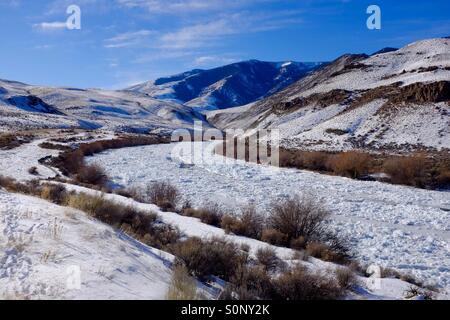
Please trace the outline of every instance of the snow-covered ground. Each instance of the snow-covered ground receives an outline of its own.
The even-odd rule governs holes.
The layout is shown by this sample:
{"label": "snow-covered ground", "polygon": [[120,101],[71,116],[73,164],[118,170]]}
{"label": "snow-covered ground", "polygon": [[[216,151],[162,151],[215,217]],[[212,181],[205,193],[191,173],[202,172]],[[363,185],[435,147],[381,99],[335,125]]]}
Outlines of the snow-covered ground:
{"label": "snow-covered ground", "polygon": [[[57,156],[61,151],[42,148],[39,145],[44,142],[68,146],[74,144],[73,142],[63,143],[52,142],[50,138],[59,138],[64,137],[65,139],[76,138],[81,143],[88,143],[100,140],[104,140],[113,139],[116,135],[108,131],[100,132],[94,133],[84,132],[71,134],[54,132],[47,134],[46,139],[42,136],[46,134],[40,134],[31,142],[9,150],[0,150],[0,175],[7,177],[11,177],[17,180],[22,181],[37,179],[44,179],[53,178],[59,173],[58,169],[40,164],[38,160],[51,156]],[[34,175],[29,173],[29,169],[36,166],[38,174]]]}
{"label": "snow-covered ground", "polygon": [[[39,164],[38,160],[48,156],[56,156],[59,152],[59,151],[40,148],[39,144],[43,143],[46,139],[39,139],[10,150],[0,150],[0,175],[11,177],[13,177],[18,180],[31,180],[37,178],[50,178],[56,176],[57,172],[56,170]],[[33,175],[28,172],[31,167],[36,167],[39,175],[37,176]]]}
{"label": "snow-covered ground", "polygon": [[[211,147],[204,155],[203,162],[199,161],[191,165],[191,153],[180,154],[180,150],[188,144],[172,144],[130,148],[111,151],[96,156],[88,161],[100,163],[115,182],[125,186],[134,186],[162,180],[171,182],[178,186],[184,196],[197,205],[207,202],[216,202],[237,210],[240,206],[252,203],[263,211],[269,207],[272,201],[285,198],[295,193],[307,193],[319,198],[333,214],[332,223],[335,229],[349,236],[361,261],[392,267],[406,273],[410,273],[430,283],[435,283],[450,290],[450,193],[446,192],[429,191],[374,182],[357,181],[345,178],[328,176],[300,170],[265,167],[224,158],[210,153]],[[202,146],[212,146],[208,142]],[[202,144],[196,144],[196,150]]]}
{"label": "snow-covered ground", "polygon": [[124,236],[111,228],[95,220],[86,217],[84,213],[71,209],[57,206],[40,199],[5,192],[0,189],[0,299],[160,299],[164,299],[170,283],[172,274],[170,267],[173,256],[148,247]]}

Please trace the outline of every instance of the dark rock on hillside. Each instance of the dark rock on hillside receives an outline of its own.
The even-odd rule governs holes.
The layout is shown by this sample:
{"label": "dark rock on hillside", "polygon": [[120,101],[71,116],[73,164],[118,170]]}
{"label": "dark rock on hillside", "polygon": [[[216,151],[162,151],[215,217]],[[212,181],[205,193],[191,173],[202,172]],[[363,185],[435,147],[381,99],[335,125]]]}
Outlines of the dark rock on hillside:
{"label": "dark rock on hillside", "polygon": [[374,56],[378,54],[382,54],[392,52],[398,51],[399,49],[397,48],[387,47],[385,48],[384,48],[372,54],[371,56]]}
{"label": "dark rock on hillside", "polygon": [[51,114],[55,114],[62,115],[62,113],[55,108],[51,106],[46,103],[41,99],[32,95],[27,96],[15,96],[11,97],[6,100],[9,104],[26,111],[37,112]]}

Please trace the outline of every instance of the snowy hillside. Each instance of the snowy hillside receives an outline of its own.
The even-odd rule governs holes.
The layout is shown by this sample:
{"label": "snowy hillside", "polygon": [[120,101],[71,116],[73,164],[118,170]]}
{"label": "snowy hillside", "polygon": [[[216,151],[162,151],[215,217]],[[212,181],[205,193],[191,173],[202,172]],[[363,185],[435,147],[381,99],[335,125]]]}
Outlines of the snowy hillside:
{"label": "snowy hillside", "polygon": [[32,86],[16,82],[0,80],[0,131],[6,131],[12,128],[16,130],[39,128],[58,128],[71,127],[89,129],[106,129],[120,131],[147,132],[154,129],[171,130],[179,128],[190,128],[195,120],[200,120],[191,108],[172,102],[162,101],[154,99],[142,94],[129,92],[97,90],[93,89],[56,88]]}
{"label": "snowy hillside", "polygon": [[202,109],[224,109],[249,103],[278,92],[318,68],[322,63],[309,63],[287,62],[278,63],[250,60],[208,70],[194,70],[177,75],[148,82],[131,87],[129,91],[144,93],[154,98],[180,102],[190,106]]}
{"label": "snowy hillside", "polygon": [[362,55],[344,55],[333,62],[269,98],[244,107],[223,111],[215,111],[208,114],[209,121],[220,128],[280,128],[284,146],[296,148],[337,150],[357,148],[378,149],[417,149],[424,147],[439,149],[450,149],[450,39],[432,39],[414,43],[396,51],[386,50],[372,56]]}
{"label": "snowy hillside", "polygon": [[[6,193],[0,189],[0,299],[139,299],[164,299],[170,284],[172,273],[170,266],[173,257],[167,254],[138,243],[122,235],[108,226],[86,217],[82,212],[57,206],[36,198]],[[79,273],[81,287],[77,287],[77,277]]]}

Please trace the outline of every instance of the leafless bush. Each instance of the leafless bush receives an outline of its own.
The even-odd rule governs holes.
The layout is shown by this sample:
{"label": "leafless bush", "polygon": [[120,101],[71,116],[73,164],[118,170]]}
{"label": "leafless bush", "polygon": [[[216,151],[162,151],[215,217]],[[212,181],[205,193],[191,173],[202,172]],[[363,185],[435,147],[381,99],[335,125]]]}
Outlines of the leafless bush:
{"label": "leafless bush", "polygon": [[233,276],[235,271],[247,261],[247,256],[243,254],[235,244],[227,242],[221,239],[215,238],[208,240],[202,240],[198,238],[190,238],[185,241],[178,243],[174,246],[173,252],[184,264],[193,276],[197,277],[201,280],[205,280],[212,275],[219,277],[227,281]]}
{"label": "leafless bush", "polygon": [[384,163],[383,168],[384,172],[389,175],[392,183],[399,184],[404,184],[419,187],[425,186],[426,174],[425,170],[426,164],[426,158],[420,154],[415,156],[403,157],[397,157],[389,159]]}
{"label": "leafless bush", "polygon": [[331,156],[328,161],[327,165],[335,174],[352,178],[356,179],[368,174],[369,170],[372,166],[373,158],[369,154],[365,153],[358,152],[352,151],[341,153]]}
{"label": "leafless bush", "polygon": [[174,186],[167,182],[156,182],[147,186],[146,193],[144,197],[149,202],[157,205],[165,210],[174,210],[178,204],[180,198],[180,194],[178,189]]}
{"label": "leafless bush", "polygon": [[265,269],[259,266],[241,266],[235,273],[233,277],[231,278],[230,283],[221,297],[222,300],[257,300],[262,299],[267,300],[272,299],[274,290],[271,277]]}
{"label": "leafless bush", "polygon": [[279,231],[274,229],[264,229],[262,233],[261,240],[270,244],[278,246],[282,246],[286,244],[288,242],[287,237],[288,236]]}
{"label": "leafless bush", "polygon": [[286,236],[286,241],[285,245],[289,245],[292,240],[298,239],[303,236],[307,242],[312,241],[316,239],[320,239],[326,230],[325,221],[329,216],[331,214],[323,208],[321,204],[309,197],[301,197],[297,196],[284,201],[272,204],[271,214],[269,217],[269,223],[271,227]]}
{"label": "leafless bush", "polygon": [[224,215],[221,222],[221,226],[227,233],[231,233],[244,236],[255,239],[259,239],[261,238],[264,221],[264,219],[261,215],[257,213],[256,209],[252,206],[248,207],[244,207],[241,211],[241,216],[236,216]]}
{"label": "leafless bush", "polygon": [[52,202],[56,204],[61,204],[65,201],[66,197],[67,194],[66,189],[63,185],[55,184],[47,184],[43,186],[42,187],[40,196],[44,199]]}
{"label": "leafless bush", "polygon": [[337,281],[341,288],[348,290],[350,290],[355,287],[358,283],[357,278],[355,274],[351,269],[342,267],[341,268],[337,268],[335,272]]}
{"label": "leafless bush", "polygon": [[221,227],[222,220],[225,215],[223,213],[221,207],[217,204],[213,204],[211,203],[206,205],[199,209],[187,208],[183,209],[182,213],[183,215],[200,219],[203,223],[217,227]]}
{"label": "leafless bush", "polygon": [[256,254],[257,262],[263,266],[265,270],[269,272],[273,272],[283,266],[283,262],[276,254],[275,250],[274,250],[270,248],[262,248],[258,250]]}
{"label": "leafless bush", "polygon": [[316,258],[326,261],[343,264],[347,263],[349,258],[347,255],[343,255],[340,251],[336,251],[331,247],[325,243],[317,242],[312,242],[307,245],[306,250],[309,255]]}
{"label": "leafless bush", "polygon": [[339,284],[330,278],[318,273],[311,273],[301,267],[296,267],[292,270],[284,273],[279,277],[273,281],[273,285],[275,293],[273,299],[278,300],[335,300],[343,298],[345,294],[345,290],[339,286]]}
{"label": "leafless bush", "polygon": [[81,193],[71,193],[67,198],[66,204],[71,207],[84,211],[95,218],[114,227],[119,229],[150,246],[160,249],[164,249],[173,245],[179,240],[180,234],[178,230],[167,225],[159,222],[156,214],[142,211],[132,207],[122,205],[106,199],[101,196],[93,196]]}
{"label": "leafless bush", "polygon": [[78,171],[76,178],[79,182],[94,185],[100,186],[104,186],[106,184],[107,180],[107,176],[103,168],[102,168],[98,165],[83,165]]}

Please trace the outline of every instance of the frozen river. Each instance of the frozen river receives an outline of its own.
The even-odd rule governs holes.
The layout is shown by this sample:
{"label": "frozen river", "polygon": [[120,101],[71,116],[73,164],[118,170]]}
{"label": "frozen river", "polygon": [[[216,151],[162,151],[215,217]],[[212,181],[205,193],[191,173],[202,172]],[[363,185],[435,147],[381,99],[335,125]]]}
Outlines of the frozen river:
{"label": "frozen river", "polygon": [[[177,186],[185,197],[195,205],[212,202],[222,204],[230,210],[235,210],[244,205],[253,204],[263,212],[275,200],[288,197],[296,193],[307,193],[319,198],[324,205],[333,213],[333,225],[336,230],[345,234],[351,239],[360,260],[367,262],[395,268],[403,272],[414,274],[420,278],[443,286],[450,290],[450,193],[424,190],[375,182],[357,181],[345,178],[324,175],[293,169],[282,169],[256,165],[224,158],[210,153],[210,143],[196,143],[195,149],[198,160],[192,161],[191,153],[186,151],[187,144],[157,145],[122,149],[105,152],[87,160],[102,165],[115,183],[125,186],[141,186],[154,181],[167,181]],[[202,158],[200,149],[207,149]]]}

